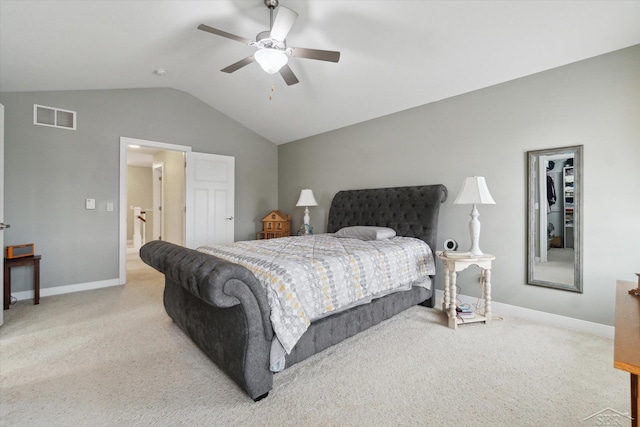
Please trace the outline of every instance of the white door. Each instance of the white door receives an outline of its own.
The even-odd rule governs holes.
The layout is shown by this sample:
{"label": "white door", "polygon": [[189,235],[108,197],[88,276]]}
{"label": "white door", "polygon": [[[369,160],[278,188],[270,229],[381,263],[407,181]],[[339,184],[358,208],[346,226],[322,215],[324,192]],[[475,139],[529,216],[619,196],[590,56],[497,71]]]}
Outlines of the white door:
{"label": "white door", "polygon": [[[0,103],[0,248],[4,250],[4,233],[3,231],[5,226],[3,222],[4,220],[4,180],[3,182],[4,174],[4,106]],[[3,323],[4,297],[4,291],[0,295],[0,317],[0,325],[4,324]],[[4,283],[3,276],[4,268],[0,269],[0,283]]]}
{"label": "white door", "polygon": [[192,152],[187,152],[186,171],[186,204],[185,227],[185,246],[189,248],[196,248],[204,244],[234,242],[234,209],[235,157]]}

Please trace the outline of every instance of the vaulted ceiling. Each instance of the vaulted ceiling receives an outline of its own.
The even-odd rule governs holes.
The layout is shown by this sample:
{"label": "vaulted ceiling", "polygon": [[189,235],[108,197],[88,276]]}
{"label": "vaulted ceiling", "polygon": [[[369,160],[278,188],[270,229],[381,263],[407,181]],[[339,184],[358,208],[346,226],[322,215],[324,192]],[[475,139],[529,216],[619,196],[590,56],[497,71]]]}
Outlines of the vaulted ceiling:
{"label": "vaulted ceiling", "polygon": [[[339,64],[292,57],[288,63],[301,83],[288,87],[279,74],[268,75],[255,62],[229,75],[219,70],[253,53],[255,48],[196,29],[201,23],[250,39],[269,28],[269,12],[262,0],[168,1],[141,0],[137,1],[56,1],[0,0],[0,92],[167,87],[188,92],[274,143],[281,144],[571,63],[640,43],[640,1],[447,1],[281,0],[281,4],[300,14],[286,40],[289,46],[341,51]],[[153,72],[160,68],[167,70],[163,77]]]}

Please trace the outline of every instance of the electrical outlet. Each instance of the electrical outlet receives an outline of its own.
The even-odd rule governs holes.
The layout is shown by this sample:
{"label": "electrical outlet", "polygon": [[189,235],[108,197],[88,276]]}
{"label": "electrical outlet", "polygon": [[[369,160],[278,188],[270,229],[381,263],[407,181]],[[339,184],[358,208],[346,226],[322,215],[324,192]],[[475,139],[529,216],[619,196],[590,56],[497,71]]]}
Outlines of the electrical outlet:
{"label": "electrical outlet", "polygon": [[86,199],[86,201],[85,206],[87,210],[91,210],[95,209],[95,199]]}
{"label": "electrical outlet", "polygon": [[107,203],[106,208],[106,209],[108,212],[112,212],[114,209],[114,207],[113,203]]}

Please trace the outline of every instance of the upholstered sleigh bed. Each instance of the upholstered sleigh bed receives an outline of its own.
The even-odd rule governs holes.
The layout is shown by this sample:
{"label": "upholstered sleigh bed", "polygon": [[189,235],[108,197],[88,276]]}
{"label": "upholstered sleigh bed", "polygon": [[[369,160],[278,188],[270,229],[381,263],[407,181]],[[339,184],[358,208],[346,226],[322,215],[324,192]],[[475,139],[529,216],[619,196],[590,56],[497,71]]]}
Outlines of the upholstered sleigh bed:
{"label": "upholstered sleigh bed", "polygon": [[[277,338],[270,318],[271,312],[267,292],[256,276],[246,267],[209,254],[161,241],[151,241],[140,249],[141,260],[165,274],[164,305],[169,316],[200,348],[206,355],[224,371],[256,401],[265,397],[272,388],[274,374],[270,368],[272,345]],[[328,218],[327,233],[334,233],[349,226],[372,226],[387,227],[395,230],[397,236],[410,237],[423,240],[435,254],[439,207],[447,199],[447,189],[442,185],[343,191],[337,193],[332,202]],[[428,286],[412,286],[407,290],[398,291],[311,321],[306,330],[284,357],[286,368],[305,359],[417,304],[431,307],[435,305],[434,273]]]}

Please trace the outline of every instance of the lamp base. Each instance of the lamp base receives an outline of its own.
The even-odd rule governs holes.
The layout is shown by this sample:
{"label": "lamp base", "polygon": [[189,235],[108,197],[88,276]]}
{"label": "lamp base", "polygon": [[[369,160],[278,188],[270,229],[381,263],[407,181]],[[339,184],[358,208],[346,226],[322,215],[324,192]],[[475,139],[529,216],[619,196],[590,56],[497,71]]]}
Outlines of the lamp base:
{"label": "lamp base", "polygon": [[471,256],[479,256],[484,254],[479,247],[479,238],[481,226],[479,219],[478,221],[479,214],[475,204],[473,206],[471,213],[470,212],[471,219],[469,223],[469,227],[471,242],[471,246],[469,252]]}
{"label": "lamp base", "polygon": [[310,231],[310,222],[309,211],[308,207],[305,207],[304,222],[304,230],[305,228],[304,234],[307,235],[311,234]]}

